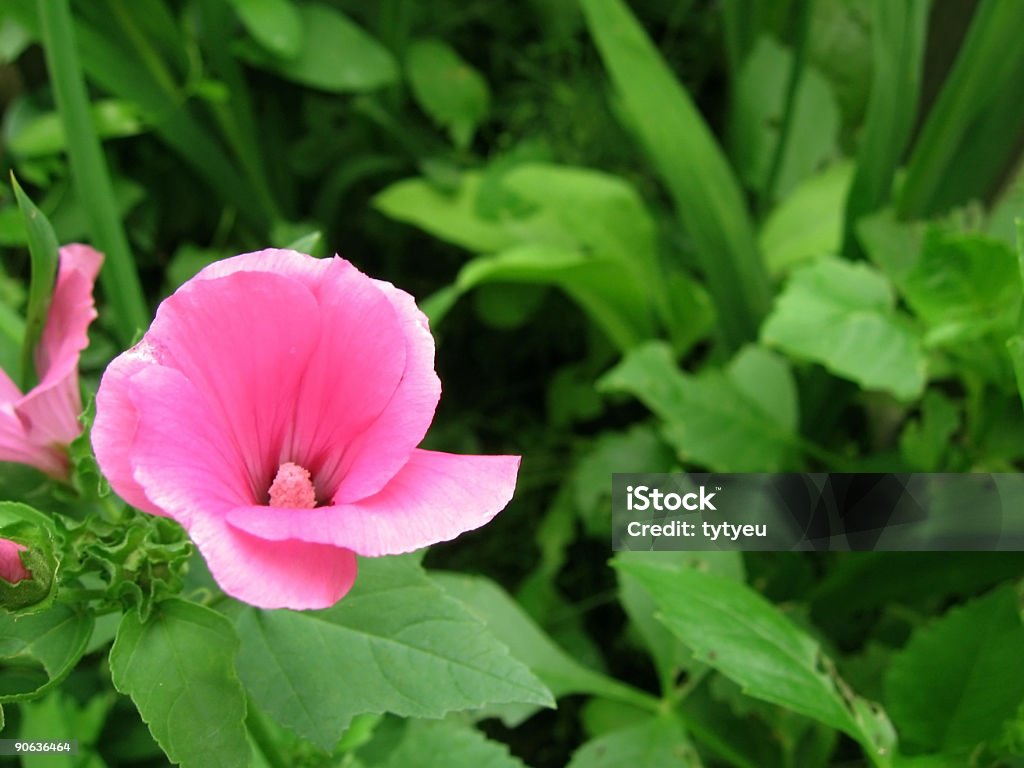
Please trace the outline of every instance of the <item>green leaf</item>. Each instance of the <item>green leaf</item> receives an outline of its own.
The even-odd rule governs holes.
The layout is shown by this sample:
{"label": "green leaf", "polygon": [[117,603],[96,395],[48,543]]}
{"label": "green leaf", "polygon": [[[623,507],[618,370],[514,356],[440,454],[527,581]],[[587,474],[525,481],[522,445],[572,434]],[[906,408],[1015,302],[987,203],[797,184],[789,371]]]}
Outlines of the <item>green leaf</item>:
{"label": "green leaf", "polygon": [[787,273],[793,266],[822,256],[838,254],[842,243],[843,227],[842,206],[849,189],[853,168],[851,163],[843,162],[832,165],[826,170],[805,180],[772,211],[760,229],[759,243],[769,270],[774,274]]}
{"label": "green leaf", "polygon": [[[793,54],[766,35],[761,38],[741,69],[735,88],[735,106],[730,123],[730,150],[738,170],[750,187],[766,194],[774,155],[780,138],[786,104],[786,94],[793,64]],[[782,199],[798,184],[826,162],[834,153],[839,127],[839,112],[830,85],[815,68],[806,65],[800,75],[792,119],[773,194]]]}
{"label": "green leaf", "polygon": [[896,311],[892,287],[883,275],[864,263],[853,264],[831,259],[816,262],[793,272],[773,311],[762,328],[762,340],[796,357],[820,363],[835,374],[857,382],[866,388],[884,390],[903,400],[914,399],[920,395],[925,386],[925,360],[919,337]]}
{"label": "green leaf", "polygon": [[483,623],[434,585],[418,565],[406,558],[362,559],[360,576],[353,591],[333,608],[318,612],[260,611],[244,607],[234,619],[242,642],[238,660],[240,675],[256,703],[282,725],[329,751],[354,715],[373,712],[415,717],[439,717],[451,711],[478,708],[490,703],[514,702],[551,705],[550,692],[518,661],[514,659]]}
{"label": "green leaf", "polygon": [[302,26],[302,45],[297,55],[291,58],[277,59],[256,51],[245,51],[246,58],[254,64],[300,84],[334,93],[367,92],[394,83],[398,77],[398,67],[394,58],[384,46],[341,12],[330,6],[318,3],[303,3],[297,7]]}
{"label": "green leaf", "polygon": [[695,462],[718,472],[770,471],[791,465],[796,444],[797,409],[795,384],[786,362],[766,349],[753,346],[742,349],[726,370],[710,369],[694,376],[679,370],[668,347],[662,343],[652,342],[629,352],[620,363],[599,380],[598,386],[601,391],[628,393],[638,398],[662,420],[664,437],[673,445],[682,460]]}
{"label": "green leaf", "polygon": [[639,691],[582,665],[552,641],[509,594],[492,581],[483,577],[436,571],[430,575],[450,595],[457,599],[494,632],[498,639],[507,644],[512,655],[525,664],[542,680],[556,698],[572,694],[588,694],[626,703],[642,708],[650,708],[656,701]]}
{"label": "green leaf", "polygon": [[303,21],[298,10],[290,0],[228,0],[248,32],[260,44],[277,56],[287,59],[298,56],[303,44]]}
{"label": "green leaf", "polygon": [[[67,146],[64,125],[58,112],[52,111],[34,115],[29,119],[18,123],[9,133],[8,146],[11,152],[24,158],[42,157],[64,151]],[[111,99],[106,99],[90,104],[90,113],[98,138],[117,138],[137,135],[145,129],[135,108],[127,102]]]}
{"label": "green leaf", "polygon": [[699,755],[690,743],[680,723],[674,718],[662,716],[641,724],[620,729],[586,743],[573,754],[568,768],[619,768],[623,766],[642,766],[646,768],[695,768],[702,765]]}
{"label": "green leaf", "polygon": [[486,81],[475,69],[462,59],[454,49],[442,40],[425,39],[412,42],[407,53],[406,68],[413,93],[418,103],[434,122],[447,128],[455,146],[463,150],[470,145],[475,129],[488,114],[490,95]]}
{"label": "green leaf", "polygon": [[853,694],[836,673],[833,666],[816,641],[786,618],[777,608],[747,586],[721,576],[657,561],[645,562],[617,563],[618,568],[635,577],[657,602],[664,624],[693,651],[696,657],[740,685],[749,696],[779,705],[849,734],[871,755],[873,762],[883,761],[891,753],[896,738],[883,712]]}
{"label": "green leaf", "polygon": [[436,768],[441,765],[447,768],[526,768],[525,764],[510,754],[507,746],[498,742],[488,740],[483,734],[468,725],[450,721],[433,722],[420,720],[410,720],[406,726],[403,736],[386,761],[381,764],[381,768]]}
{"label": "green leaf", "polygon": [[229,622],[218,614],[197,604],[172,598],[159,604],[145,623],[132,610],[125,614],[110,652],[110,669],[113,682],[118,691],[131,697],[153,736],[170,760],[183,766],[249,766],[251,755],[245,727],[246,701],[234,665],[238,640]]}
{"label": "green leaf", "polygon": [[717,312],[719,329],[728,347],[735,348],[752,339],[769,302],[769,283],[757,250],[754,231],[741,189],[710,129],[634,16],[622,0],[582,0],[581,4],[589,30],[616,87],[616,91],[630,119],[630,128],[636,133],[673,198],[676,210],[691,238]]}
{"label": "green leaf", "polygon": [[46,217],[23,191],[12,173],[11,180],[20,211],[24,220],[31,261],[31,274],[21,359],[21,379],[23,391],[27,391],[38,381],[34,361],[34,355],[45,325],[51,298],[55,286],[59,257],[59,245],[52,227]]}
{"label": "green leaf", "polygon": [[0,611],[0,703],[33,699],[59,683],[75,667],[85,650],[93,627],[93,615],[80,607],[57,603],[44,612],[18,616]]}
{"label": "green leaf", "polygon": [[21,719],[18,738],[27,741],[38,741],[74,739],[78,742],[78,755],[74,756],[64,753],[47,753],[22,756],[22,768],[51,768],[64,765],[68,768],[98,768],[102,765],[95,748],[108,713],[115,702],[116,695],[110,690],[94,696],[81,705],[70,695],[57,688],[39,700],[19,704]]}
{"label": "green leaf", "polygon": [[1021,291],[1018,260],[1005,243],[979,235],[948,233],[933,227],[927,232],[918,261],[908,273],[900,288],[914,312],[930,326],[924,342],[935,345],[977,340],[981,336],[996,332],[1004,339],[1012,329],[1019,310]]}
{"label": "green leaf", "polygon": [[921,404],[921,417],[908,423],[900,438],[900,452],[910,467],[918,471],[927,472],[941,471],[943,459],[949,449],[951,439],[960,426],[960,412],[958,407],[948,398],[937,391],[926,392]]}
{"label": "green leaf", "polygon": [[928,17],[931,0],[912,0],[894,3],[887,0],[874,0],[874,27],[872,33],[872,74],[867,113],[857,158],[856,171],[845,207],[845,232],[844,253],[852,256],[856,251],[856,226],[863,216],[885,205],[889,199],[893,179],[916,119],[924,64]]}
{"label": "green leaf", "polygon": [[948,612],[937,620],[916,630],[905,647],[892,657],[885,683],[887,706],[904,742],[922,749],[946,752],[970,752],[979,744],[1000,735],[1003,722],[1015,716],[1024,696],[1024,668],[1020,663],[1024,647],[1024,627],[1021,622],[1019,598],[1013,587],[1006,586]]}

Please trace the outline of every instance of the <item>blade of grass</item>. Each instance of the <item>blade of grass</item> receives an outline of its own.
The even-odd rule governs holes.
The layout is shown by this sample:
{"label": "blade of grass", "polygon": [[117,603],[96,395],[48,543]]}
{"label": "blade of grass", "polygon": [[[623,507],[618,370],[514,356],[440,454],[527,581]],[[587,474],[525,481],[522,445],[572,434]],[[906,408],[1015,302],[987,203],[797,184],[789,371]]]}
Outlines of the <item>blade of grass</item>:
{"label": "blade of grass", "polygon": [[136,269],[120,220],[109,174],[90,114],[89,105],[77,50],[68,0],[40,0],[39,8],[47,66],[66,137],[68,154],[74,181],[87,216],[95,245],[104,252],[106,259],[100,276],[108,302],[114,309],[118,319],[117,328],[122,343],[129,344],[138,331],[148,326],[149,316]]}
{"label": "blade of grass", "polygon": [[[1018,0],[982,0],[975,12],[965,40],[937,101],[932,109],[911,157],[897,210],[902,219],[921,218],[941,211],[943,206],[985,196],[988,191],[982,183],[1004,168],[1010,153],[1016,148],[1021,130],[1019,109],[1014,109],[1013,121],[993,125],[988,118],[991,111],[1004,112],[1000,105],[1003,100],[1020,101],[1020,84],[1024,79],[1024,47],[1019,44],[1020,32],[1024,27],[1024,4]],[[979,125],[984,125],[984,145],[977,145]]]}
{"label": "blade of grass", "polygon": [[37,382],[37,374],[34,363],[34,353],[44,328],[58,269],[58,241],[48,220],[24,192],[12,172],[11,180],[18,206],[24,219],[30,257],[31,272],[25,323],[22,339],[20,367],[20,383],[23,391],[28,392]]}
{"label": "blade of grass", "polygon": [[927,33],[927,26],[931,0],[908,0],[894,3],[889,0],[876,0],[874,6],[872,80],[863,137],[857,156],[857,168],[847,200],[845,216],[843,252],[849,258],[860,254],[854,227],[862,216],[884,206],[889,199],[893,178],[917,117]]}
{"label": "blade of grass", "polygon": [[727,348],[734,349],[755,336],[770,299],[769,281],[758,252],[753,227],[741,189],[725,157],[705,121],[629,9],[619,0],[580,0],[588,28],[640,140],[672,196],[678,214],[694,242],[696,254],[716,307],[719,331]]}

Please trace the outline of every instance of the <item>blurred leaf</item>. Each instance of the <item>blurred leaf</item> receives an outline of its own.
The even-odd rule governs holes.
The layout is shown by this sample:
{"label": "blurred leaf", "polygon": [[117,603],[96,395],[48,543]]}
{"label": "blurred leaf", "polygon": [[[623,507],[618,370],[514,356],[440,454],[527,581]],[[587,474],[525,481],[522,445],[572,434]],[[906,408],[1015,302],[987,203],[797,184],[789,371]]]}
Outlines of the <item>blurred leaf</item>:
{"label": "blurred leaf", "polygon": [[43,612],[20,616],[0,611],[0,703],[34,699],[61,682],[77,664],[85,650],[93,627],[93,615],[80,607],[57,603]]}
{"label": "blurred leaf", "polygon": [[925,384],[925,359],[919,338],[895,309],[895,299],[891,286],[882,274],[865,264],[855,264],[829,259],[816,262],[793,272],[773,311],[762,328],[762,339],[794,356],[820,363],[835,374],[857,382],[866,388],[885,390],[904,401],[920,396]]}
{"label": "blurred leaf", "polygon": [[303,20],[296,6],[289,0],[228,0],[246,29],[255,40],[275,55],[287,59],[298,56],[304,42],[303,27]]}
{"label": "blurred leaf", "polygon": [[913,0],[895,3],[884,0],[876,0],[874,4],[874,22],[872,50],[873,71],[866,118],[856,164],[856,171],[845,208],[845,238],[843,250],[848,256],[856,253],[856,226],[863,216],[885,205],[889,200],[892,181],[916,120],[925,55],[928,18],[931,0]]}
{"label": "blurred leaf", "polygon": [[434,122],[447,128],[455,146],[463,150],[468,147],[479,124],[488,115],[490,96],[486,80],[443,40],[424,39],[413,42],[407,51],[406,68],[413,93],[418,103]]}
{"label": "blurred leaf", "polygon": [[703,765],[698,754],[691,744],[678,720],[668,716],[660,716],[641,724],[628,726],[586,743],[574,752],[568,768],[616,768],[629,765],[651,768],[697,768]]}
{"label": "blurred leaf", "polygon": [[494,284],[480,286],[474,293],[474,306],[479,317],[491,327],[501,329],[514,329],[527,324],[548,293],[543,286],[520,284]]}
{"label": "blurred leaf", "polygon": [[870,261],[885,273],[888,278],[897,286],[902,285],[919,259],[926,226],[920,223],[899,222],[891,209],[887,209],[862,219],[857,227],[857,235]]}
{"label": "blurred leaf", "polygon": [[441,765],[447,768],[526,768],[525,764],[511,754],[507,746],[499,742],[489,740],[472,726],[451,721],[437,721],[409,720],[406,725],[403,736],[386,761],[380,764],[382,768],[436,768]]}
{"label": "blurred leaf", "polygon": [[[740,174],[749,186],[760,193],[766,193],[774,154],[780,138],[786,101],[786,93],[793,65],[793,55],[769,37],[762,37],[744,64],[735,87],[734,106],[730,121],[730,153]],[[800,76],[792,120],[774,192],[779,199],[785,198],[794,187],[825,164],[835,151],[839,127],[839,112],[829,84],[813,67],[805,66]]]}
{"label": "blurred leaf", "polygon": [[218,614],[197,604],[172,598],[159,604],[145,623],[132,611],[125,613],[109,658],[111,676],[117,691],[130,695],[151,732],[170,760],[183,766],[249,766],[251,755],[244,723],[246,706],[244,693],[234,668],[238,640],[229,622]]}
{"label": "blurred leaf", "polygon": [[[65,151],[67,144],[64,131],[64,125],[58,112],[52,111],[38,114],[16,123],[6,123],[7,143],[12,153],[25,157],[38,157]],[[108,99],[95,102],[90,105],[91,116],[98,137],[102,139],[137,135],[145,129],[133,105],[123,101]]]}
{"label": "blurred leaf", "polygon": [[13,18],[5,17],[0,19],[0,64],[12,64],[31,43],[31,37],[26,29]]}
{"label": "blurred leaf", "polygon": [[886,700],[894,721],[906,743],[927,750],[969,753],[979,744],[1000,734],[1003,722],[1015,716],[1024,696],[1024,668],[1020,663],[1024,647],[1024,628],[1021,621],[1018,595],[1012,587],[1006,586],[962,606],[954,608],[937,620],[916,630],[905,647],[893,656],[886,677]]}
{"label": "blurred leaf", "polygon": [[394,83],[398,77],[398,66],[390,52],[379,42],[337,9],[321,3],[302,3],[297,6],[302,26],[302,44],[297,55],[291,58],[274,58],[255,50],[247,49],[240,52],[253,64],[303,85],[335,93],[366,92]]}
{"label": "blurred leaf", "polygon": [[81,706],[73,697],[60,690],[54,690],[40,700],[22,703],[20,707],[22,717],[18,738],[25,741],[41,741],[75,739],[78,743],[78,754],[74,756],[58,752],[27,754],[21,756],[23,768],[53,768],[60,765],[69,768],[104,768],[105,764],[100,758],[95,748],[108,713],[114,702],[113,692],[93,696]]}
{"label": "blurred leaf", "polygon": [[31,260],[31,274],[22,347],[20,377],[23,391],[27,391],[38,382],[35,364],[35,353],[44,328],[57,275],[59,258],[58,253],[59,245],[50,222],[23,191],[12,173],[11,181],[24,222]]}
{"label": "blurred leaf", "polygon": [[943,467],[942,462],[949,449],[951,439],[960,426],[960,411],[952,401],[937,391],[929,390],[925,395],[921,404],[921,414],[918,419],[907,424],[900,438],[900,448],[901,454],[910,466],[917,471],[926,472],[940,471]]}
{"label": "blurred leaf", "polygon": [[635,130],[671,194],[677,212],[694,243],[694,248],[716,307],[719,330],[728,347],[735,348],[754,337],[769,300],[768,278],[758,255],[754,231],[740,187],[707,124],[626,5],[620,0],[582,0],[582,8],[590,31]]}
{"label": "blurred leaf", "polygon": [[832,165],[826,170],[805,180],[772,211],[760,228],[759,241],[768,269],[774,274],[784,273],[802,262],[828,255],[837,255],[840,251],[843,233],[842,208],[848,192],[854,166],[846,161]]}
{"label": "blurred leaf", "polygon": [[638,398],[661,419],[663,433],[680,458],[721,472],[770,471],[792,465],[796,443],[797,413],[795,384],[786,362],[766,349],[750,346],[740,352],[725,371],[710,368],[694,376],[678,370],[668,347],[657,341],[634,349],[597,383],[601,391],[629,393]]}
{"label": "blurred leaf", "polygon": [[931,109],[909,160],[897,208],[902,219],[921,218],[974,198],[986,196],[1017,146],[1024,118],[1024,101],[1006,97],[1024,77],[1024,47],[1016,45],[1017,31],[1024,27],[1024,5],[1014,0],[981,0],[976,7],[965,39],[937,100]]}
{"label": "blurred leaf", "polygon": [[660,607],[662,622],[693,650],[695,656],[742,686],[747,695],[791,709],[851,735],[872,757],[872,763],[892,752],[896,737],[884,713],[856,696],[842,682],[817,642],[781,614],[776,607],[742,583],[687,568],[652,562],[630,562],[616,566],[638,579]]}
{"label": "blurred leaf", "polygon": [[862,124],[865,106],[868,99],[871,85],[873,32],[877,15],[872,4],[859,0],[816,0],[812,6],[811,24],[807,41],[809,62],[827,78],[841,111],[844,133],[849,133]]}
{"label": "blurred leaf", "polygon": [[389,712],[408,717],[439,717],[453,710],[478,708],[489,703],[511,702],[546,705],[553,702],[547,689],[482,623],[456,600],[447,596],[408,558],[362,559],[360,577],[351,593],[330,610],[311,612],[239,610],[234,619],[242,642],[238,660],[240,674],[254,702],[278,722],[324,749],[331,750],[354,715],[368,712]]}
{"label": "blurred leaf", "polygon": [[185,242],[176,249],[165,270],[165,277],[167,284],[172,290],[183,284],[205,267],[225,257],[222,251],[197,247]]}

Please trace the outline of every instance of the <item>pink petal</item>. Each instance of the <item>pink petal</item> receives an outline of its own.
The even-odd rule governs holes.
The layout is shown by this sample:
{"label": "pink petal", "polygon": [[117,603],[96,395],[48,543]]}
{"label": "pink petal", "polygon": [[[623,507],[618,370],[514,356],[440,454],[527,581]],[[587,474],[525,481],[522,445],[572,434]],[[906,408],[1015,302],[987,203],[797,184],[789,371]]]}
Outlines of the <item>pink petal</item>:
{"label": "pink petal", "polygon": [[132,506],[152,514],[166,515],[148,499],[143,489],[134,478],[134,470],[131,462],[132,448],[138,424],[138,415],[130,394],[130,378],[148,367],[159,364],[158,352],[145,341],[117,356],[109,365],[103,375],[96,396],[96,414],[91,433],[91,440],[97,460],[114,491]]}
{"label": "pink petal", "polygon": [[337,257],[333,259],[319,259],[292,250],[280,249],[265,249],[265,250],[243,254],[215,262],[202,269],[193,279],[205,280],[218,278],[244,271],[269,272],[299,280],[314,292],[318,292],[332,261],[345,261]]}
{"label": "pink petal", "polygon": [[387,407],[377,420],[354,441],[349,450],[352,457],[345,478],[333,500],[337,503],[353,502],[377,493],[405,464],[424,437],[432,421],[441,393],[441,385],[434,369],[434,339],[430,333],[427,319],[417,307],[412,296],[388,283],[374,280],[375,284],[391,302],[399,317],[406,346],[406,364],[400,383]]}
{"label": "pink petal", "polygon": [[14,584],[25,579],[33,578],[31,572],[26,569],[20,558],[20,553],[27,549],[24,545],[5,539],[0,539],[0,577],[9,583]]}
{"label": "pink petal", "polygon": [[409,461],[380,493],[358,502],[304,510],[290,510],[284,515],[280,509],[256,506],[233,509],[227,517],[230,525],[259,537],[277,541],[293,539],[344,547],[366,557],[408,552],[441,541],[450,540],[463,532],[483,526],[508,504],[513,494],[520,461],[519,456],[464,456],[415,449]]}
{"label": "pink petal", "polygon": [[[271,481],[281,461],[297,407],[301,406],[300,389],[320,337],[320,312],[310,291],[297,280],[269,273],[241,272],[220,278],[188,282],[162,303],[145,340],[156,349],[165,365],[178,370],[191,381],[208,408],[214,429],[222,431],[248,470],[251,503],[263,503]],[[183,433],[204,426],[183,409],[174,417]]]}
{"label": "pink petal", "polygon": [[349,550],[298,541],[267,541],[234,529],[218,517],[200,517],[189,527],[189,534],[200,550],[215,580],[226,594],[260,608],[321,609],[331,606],[347,593],[355,581],[357,570],[356,555]]}
{"label": "pink petal", "polygon": [[14,462],[32,466],[55,477],[65,477],[68,470],[68,462],[65,454],[59,448],[36,445],[28,437],[24,425],[18,417],[12,403],[0,403],[0,462]]}
{"label": "pink petal", "polygon": [[69,245],[60,249],[58,275],[46,322],[35,357],[40,382],[16,406],[19,418],[25,426],[29,440],[39,446],[66,445],[76,438],[82,429],[78,419],[82,409],[78,384],[77,366],[81,351],[88,346],[87,328],[96,316],[93,294],[94,284],[103,260],[102,254],[85,245]]}
{"label": "pink petal", "polygon": [[254,502],[244,452],[229,432],[223,429],[213,406],[195,384],[179,371],[159,365],[148,365],[128,379],[128,394],[136,412],[137,424],[129,455],[135,481],[151,504],[189,529],[194,521],[225,514],[227,509]]}

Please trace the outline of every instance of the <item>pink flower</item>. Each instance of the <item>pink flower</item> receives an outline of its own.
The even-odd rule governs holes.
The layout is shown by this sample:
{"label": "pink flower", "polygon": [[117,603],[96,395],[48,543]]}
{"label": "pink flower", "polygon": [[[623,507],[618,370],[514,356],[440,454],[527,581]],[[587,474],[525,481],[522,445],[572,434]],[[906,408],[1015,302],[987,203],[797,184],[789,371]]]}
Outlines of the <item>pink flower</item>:
{"label": "pink flower", "polygon": [[371,279],[340,258],[321,260],[292,251],[268,250],[235,257],[209,266],[162,303],[144,339],[114,360],[101,381],[92,438],[99,463],[117,493],[137,508],[180,521],[203,554],[216,581],[226,593],[258,607],[321,608],[332,605],[349,590],[356,576],[356,555],[377,556],[411,551],[481,526],[503,509],[513,494],[520,459],[516,456],[463,456],[417,449],[429,426],[440,395],[440,384],[433,368],[434,345],[426,320],[409,295],[386,282]]}
{"label": "pink flower", "polygon": [[78,419],[82,409],[78,380],[78,362],[80,353],[88,344],[87,328],[96,316],[92,293],[103,255],[88,246],[74,244],[60,248],[58,274],[45,325],[35,356],[35,363],[39,383],[25,395],[4,371],[0,371],[0,460],[31,465],[57,478],[66,478],[69,470],[66,447],[83,431]]}
{"label": "pink flower", "polygon": [[20,552],[25,551],[27,547],[6,539],[0,539],[0,578],[11,584],[15,584],[23,580],[32,578],[32,574],[25,567],[20,558]]}

